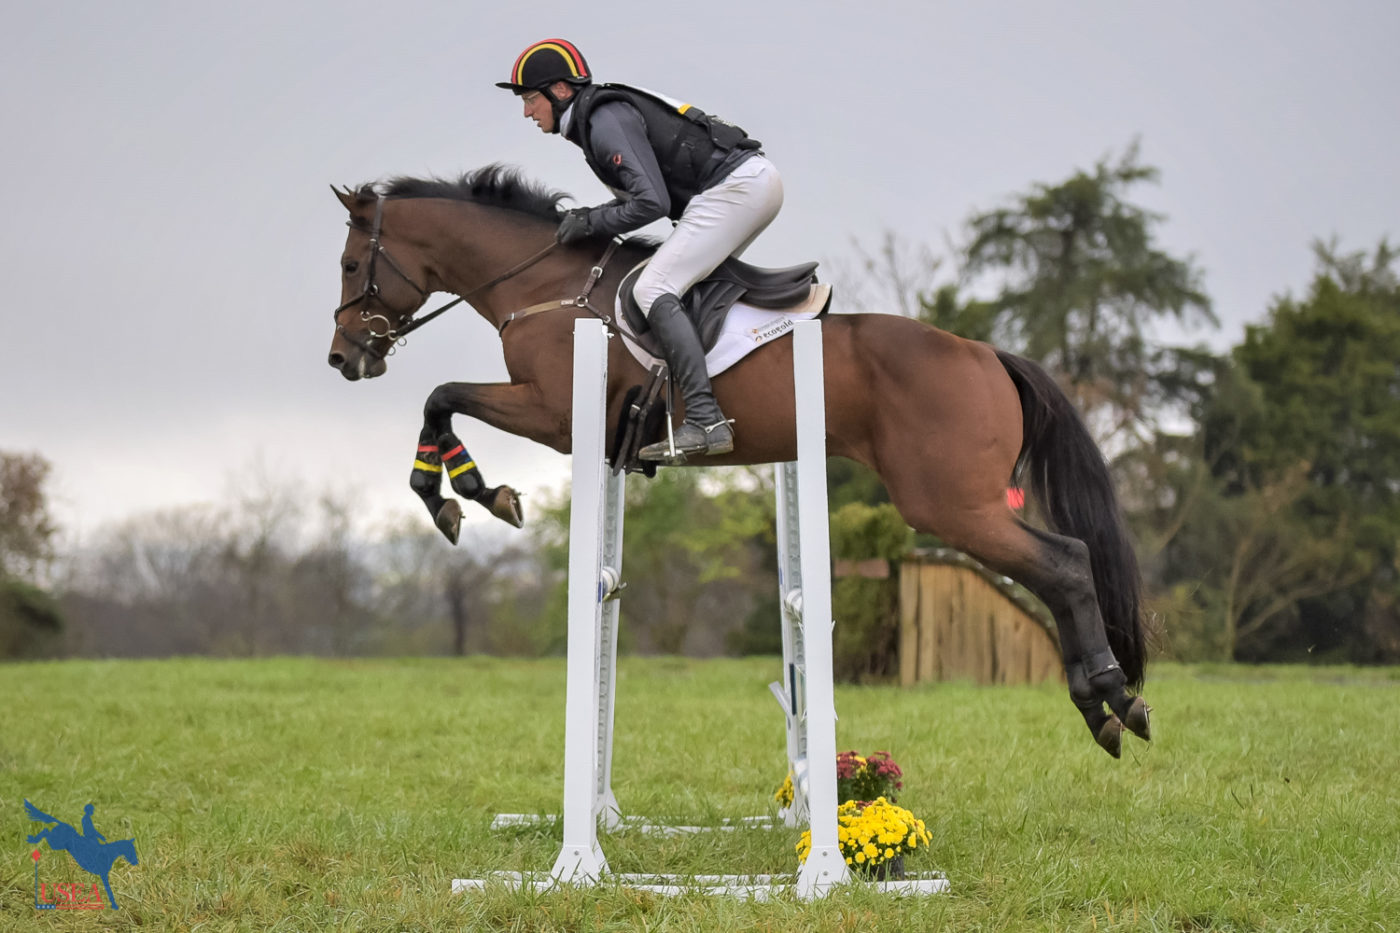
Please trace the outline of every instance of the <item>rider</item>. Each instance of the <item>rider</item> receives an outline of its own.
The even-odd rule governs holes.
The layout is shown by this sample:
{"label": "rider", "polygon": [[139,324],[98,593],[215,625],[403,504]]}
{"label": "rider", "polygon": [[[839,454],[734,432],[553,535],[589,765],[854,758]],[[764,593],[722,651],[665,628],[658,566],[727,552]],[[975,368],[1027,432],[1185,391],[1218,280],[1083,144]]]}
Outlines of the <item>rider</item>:
{"label": "rider", "polygon": [[99,842],[105,841],[105,836],[96,830],[92,815],[95,809],[94,804],[87,804],[84,809],[84,814],[82,820],[82,834],[85,839],[92,840]]}
{"label": "rider", "polygon": [[[515,61],[509,81],[497,83],[523,99],[524,114],[546,133],[559,133],[581,148],[591,169],[618,197],[604,205],[567,211],[557,232],[558,243],[571,244],[592,235],[613,236],[640,228],[664,216],[673,220],[674,230],[660,246],[635,283],[634,297],[663,347],[663,354],[684,402],[685,421],[674,433],[675,450],[682,455],[727,453],[733,450],[733,432],[713,395],[698,334],[679,297],[730,256],[738,256],[776,216],[782,204],[782,183],[777,170],[743,129],[692,107],[643,89],[616,84],[594,84],[587,63],[576,47],[563,39],[545,39],[526,48]],[[667,460],[671,456],[667,442],[645,446],[638,455],[647,460]]]}

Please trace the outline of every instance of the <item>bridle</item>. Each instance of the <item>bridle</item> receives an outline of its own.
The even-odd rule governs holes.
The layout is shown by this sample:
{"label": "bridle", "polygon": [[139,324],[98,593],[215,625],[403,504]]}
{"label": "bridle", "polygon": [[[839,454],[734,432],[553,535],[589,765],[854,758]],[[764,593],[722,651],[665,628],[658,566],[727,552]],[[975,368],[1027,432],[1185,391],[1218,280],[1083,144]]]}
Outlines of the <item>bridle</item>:
{"label": "bridle", "polygon": [[[553,242],[529,258],[488,281],[469,290],[424,316],[415,319],[414,315],[431,293],[418,285],[391,256],[380,241],[385,196],[379,194],[370,232],[370,249],[367,272],[360,294],[342,303],[333,312],[337,333],[363,351],[382,360],[406,342],[407,335],[459,304],[530,267],[554,249],[557,244]],[[391,269],[418,293],[421,301],[408,313],[394,312],[380,296],[379,287],[375,280],[376,263],[380,255]],[[360,320],[368,326],[368,341],[351,333],[339,323],[339,314],[361,302]],[[384,308],[398,316],[400,325],[394,325],[386,315],[371,311],[369,301],[377,299]],[[387,340],[387,350],[381,351],[373,345],[374,340]],[[385,330],[377,333],[372,322],[377,319],[384,322]],[[354,227],[353,217],[346,225]]]}

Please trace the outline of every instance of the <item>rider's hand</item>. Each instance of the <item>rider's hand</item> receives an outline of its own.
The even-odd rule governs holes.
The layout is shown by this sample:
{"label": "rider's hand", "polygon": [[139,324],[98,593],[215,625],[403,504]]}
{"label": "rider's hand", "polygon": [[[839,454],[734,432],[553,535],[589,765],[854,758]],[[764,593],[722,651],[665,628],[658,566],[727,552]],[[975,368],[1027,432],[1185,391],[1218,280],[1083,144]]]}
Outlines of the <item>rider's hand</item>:
{"label": "rider's hand", "polygon": [[592,232],[589,217],[589,208],[577,208],[567,211],[563,218],[556,233],[556,241],[562,245],[569,245],[587,238]]}

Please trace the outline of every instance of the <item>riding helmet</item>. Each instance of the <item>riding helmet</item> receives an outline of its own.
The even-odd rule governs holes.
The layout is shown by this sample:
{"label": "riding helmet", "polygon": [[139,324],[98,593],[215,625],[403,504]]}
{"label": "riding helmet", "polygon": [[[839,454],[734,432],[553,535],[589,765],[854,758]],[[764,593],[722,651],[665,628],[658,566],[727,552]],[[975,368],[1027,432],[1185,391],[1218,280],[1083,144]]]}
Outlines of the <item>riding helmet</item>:
{"label": "riding helmet", "polygon": [[534,43],[525,49],[516,60],[512,68],[509,82],[498,82],[496,86],[512,90],[519,95],[531,90],[544,90],[557,81],[564,81],[570,84],[581,86],[591,83],[592,75],[582,54],[573,44],[563,39],[551,38]]}

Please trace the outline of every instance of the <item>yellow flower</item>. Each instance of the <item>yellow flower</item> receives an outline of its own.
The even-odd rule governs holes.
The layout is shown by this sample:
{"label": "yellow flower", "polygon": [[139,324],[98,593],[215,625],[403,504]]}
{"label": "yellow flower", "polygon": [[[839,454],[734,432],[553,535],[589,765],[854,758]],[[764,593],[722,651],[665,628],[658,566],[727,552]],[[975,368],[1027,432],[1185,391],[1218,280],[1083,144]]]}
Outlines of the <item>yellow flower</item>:
{"label": "yellow flower", "polygon": [[774,794],[775,801],[779,803],[781,807],[787,808],[793,804],[794,797],[793,774],[789,771],[782,784]]}
{"label": "yellow flower", "polygon": [[[909,811],[882,798],[861,808],[853,800],[842,803],[838,809],[838,847],[848,864],[866,867],[882,864],[907,852],[914,852],[920,844],[927,847],[932,839],[922,823]],[[811,854],[810,831],[805,833],[797,846],[798,855],[804,862]]]}

